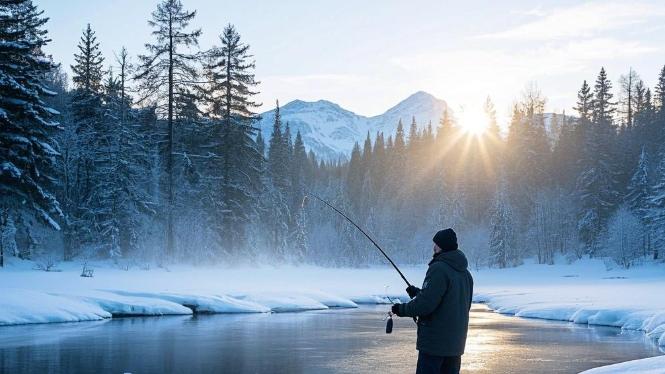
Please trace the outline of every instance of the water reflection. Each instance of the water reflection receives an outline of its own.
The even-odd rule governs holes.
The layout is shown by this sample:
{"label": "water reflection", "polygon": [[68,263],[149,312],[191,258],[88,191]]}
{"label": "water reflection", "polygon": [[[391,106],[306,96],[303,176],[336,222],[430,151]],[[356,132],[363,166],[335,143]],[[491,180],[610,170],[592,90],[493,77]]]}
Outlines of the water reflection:
{"label": "water reflection", "polygon": [[[0,372],[7,373],[90,373],[94,372],[175,373],[401,373],[414,371],[416,358],[415,343],[415,325],[409,318],[396,319],[393,334],[386,336],[382,319],[386,306],[350,310],[334,310],[302,313],[128,318],[102,322],[4,327],[0,329]],[[605,327],[591,327],[562,323],[512,318],[489,312],[481,306],[474,306],[466,354],[463,359],[463,373],[575,373],[591,367],[659,354],[658,349],[641,333]]]}

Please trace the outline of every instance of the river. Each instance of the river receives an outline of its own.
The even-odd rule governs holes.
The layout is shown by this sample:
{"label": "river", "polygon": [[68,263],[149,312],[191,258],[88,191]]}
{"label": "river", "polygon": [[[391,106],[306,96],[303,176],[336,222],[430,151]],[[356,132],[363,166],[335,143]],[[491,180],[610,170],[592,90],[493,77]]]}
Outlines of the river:
{"label": "river", "polygon": [[[415,349],[415,324],[409,318],[396,319],[393,334],[385,334],[383,317],[388,306],[364,306],[357,309],[338,309],[297,313],[116,318],[107,321],[0,327],[0,370],[4,373],[322,373],[413,373],[417,356]],[[597,366],[662,354],[641,332],[624,331],[610,327],[591,327],[567,323],[510,317],[491,312],[483,305],[474,305],[466,353],[463,357],[463,373],[574,373]]]}

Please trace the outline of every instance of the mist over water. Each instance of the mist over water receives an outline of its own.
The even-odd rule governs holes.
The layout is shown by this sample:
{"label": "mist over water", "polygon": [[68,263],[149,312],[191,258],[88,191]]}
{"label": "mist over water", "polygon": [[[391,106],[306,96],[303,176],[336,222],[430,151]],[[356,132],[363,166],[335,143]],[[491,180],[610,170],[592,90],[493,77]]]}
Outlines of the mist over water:
{"label": "mist over water", "polygon": [[[181,317],[124,318],[88,323],[4,327],[0,343],[0,366],[8,373],[55,373],[128,372],[137,373],[180,372],[213,373],[253,373],[260,372],[283,373],[400,373],[414,372],[417,355],[415,349],[415,325],[409,318],[395,318],[395,330],[389,335],[385,335],[383,318],[387,305],[298,313],[237,315],[201,315]],[[577,373],[582,370],[607,364],[662,354],[641,332],[630,332],[608,327],[591,327],[548,321],[513,318],[490,312],[482,304],[473,307],[466,353],[463,357],[463,373]]]}

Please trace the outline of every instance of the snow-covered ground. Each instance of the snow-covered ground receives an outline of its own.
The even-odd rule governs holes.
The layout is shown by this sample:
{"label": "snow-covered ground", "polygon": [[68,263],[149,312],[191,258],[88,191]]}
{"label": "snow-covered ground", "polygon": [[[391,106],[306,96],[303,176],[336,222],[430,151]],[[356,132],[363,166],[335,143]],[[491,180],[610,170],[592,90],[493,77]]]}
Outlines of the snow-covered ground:
{"label": "snow-covered ground", "polygon": [[[242,268],[174,266],[167,270],[162,268],[124,270],[106,263],[94,264],[94,278],[79,277],[81,266],[77,263],[60,263],[60,272],[33,271],[34,263],[12,259],[8,266],[0,271],[0,325],[97,320],[119,315],[154,315],[202,313],[253,313],[298,311],[339,307],[354,307],[361,303],[390,303],[385,296],[405,298],[404,285],[396,273],[388,266],[363,269],[336,269],[307,266]],[[647,266],[626,270],[607,271],[602,261],[584,260],[570,265],[548,265],[527,264],[517,268],[501,270],[495,269],[474,272],[476,284],[474,300],[485,303],[498,312],[524,317],[551,319],[585,324],[604,325],[643,331],[661,346],[665,346],[665,266]],[[415,284],[420,284],[427,266],[404,268],[408,278]]]}
{"label": "snow-covered ground", "polygon": [[582,372],[581,374],[622,374],[629,373],[652,374],[661,374],[665,373],[665,356],[655,357],[637,360],[596,368]]}
{"label": "snow-covered ground", "polygon": [[624,329],[644,331],[657,344],[665,347],[665,266],[652,265],[625,270],[607,271],[602,261],[584,260],[570,265],[561,265],[553,266],[529,264],[513,269],[480,271],[476,275],[477,286],[474,295],[474,301],[485,303],[496,312],[523,317],[568,321],[583,324],[612,326]]}

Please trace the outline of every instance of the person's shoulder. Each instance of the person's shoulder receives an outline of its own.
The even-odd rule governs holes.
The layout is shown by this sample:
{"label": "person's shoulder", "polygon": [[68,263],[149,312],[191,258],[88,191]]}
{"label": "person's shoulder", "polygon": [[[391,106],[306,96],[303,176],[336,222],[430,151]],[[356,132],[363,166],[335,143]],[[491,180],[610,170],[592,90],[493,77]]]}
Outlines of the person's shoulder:
{"label": "person's shoulder", "polygon": [[428,272],[429,271],[447,271],[451,267],[443,261],[434,261],[429,264]]}

